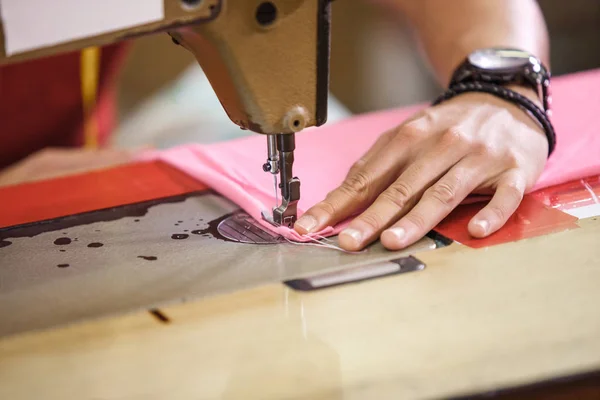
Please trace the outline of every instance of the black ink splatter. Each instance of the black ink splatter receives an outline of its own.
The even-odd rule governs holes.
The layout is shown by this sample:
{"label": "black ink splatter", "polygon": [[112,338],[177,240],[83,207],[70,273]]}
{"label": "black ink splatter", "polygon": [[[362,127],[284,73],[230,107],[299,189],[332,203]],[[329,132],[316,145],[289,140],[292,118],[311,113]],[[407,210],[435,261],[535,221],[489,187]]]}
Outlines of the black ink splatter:
{"label": "black ink splatter", "polygon": [[[191,232],[192,234],[201,236],[202,237],[213,238],[224,241],[229,242],[236,242],[224,236],[218,231],[218,227],[221,222],[233,215],[234,214],[230,213],[216,219],[208,222],[205,228],[201,229],[193,230]],[[198,220],[203,221],[203,219],[201,218]]]}
{"label": "black ink splatter", "polygon": [[187,239],[190,236],[187,234],[173,234],[171,237],[172,239],[179,240]]}
{"label": "black ink splatter", "polygon": [[137,257],[148,261],[153,261],[157,260],[157,257],[153,256],[139,256]]}
{"label": "black ink splatter", "polygon": [[183,223],[185,221],[176,221],[179,223]]}
{"label": "black ink splatter", "polygon": [[60,268],[65,268],[70,266],[70,264],[58,264],[57,267]]}
{"label": "black ink splatter", "polygon": [[105,244],[98,242],[94,242],[87,245],[89,246],[86,247],[93,248],[98,248],[103,246]]}
{"label": "black ink splatter", "polygon": [[13,243],[7,240],[0,240],[0,248],[6,247],[12,244]]}
{"label": "black ink splatter", "polygon": [[40,234],[48,232],[56,232],[76,226],[88,225],[93,223],[115,221],[127,217],[142,217],[146,215],[151,207],[162,204],[167,204],[180,203],[188,199],[214,193],[210,191],[197,191],[181,195],[158,199],[92,212],[80,214],[75,217],[72,216],[62,217],[38,223],[29,224],[12,229],[0,230],[0,240],[24,237],[34,237]]}
{"label": "black ink splatter", "polygon": [[67,245],[71,244],[72,240],[70,238],[66,237],[62,237],[55,240],[54,243],[56,245]]}

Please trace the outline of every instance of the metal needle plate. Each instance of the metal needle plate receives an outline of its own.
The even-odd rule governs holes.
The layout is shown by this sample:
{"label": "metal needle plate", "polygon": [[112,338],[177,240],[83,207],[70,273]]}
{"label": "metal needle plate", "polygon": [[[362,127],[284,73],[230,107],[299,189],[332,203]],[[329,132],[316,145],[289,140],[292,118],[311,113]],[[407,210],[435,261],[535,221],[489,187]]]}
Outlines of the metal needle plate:
{"label": "metal needle plate", "polygon": [[253,218],[243,211],[237,211],[219,223],[217,228],[219,233],[226,238],[235,241],[242,243],[255,244],[273,244],[285,242],[285,240],[280,236],[270,232],[265,229]]}

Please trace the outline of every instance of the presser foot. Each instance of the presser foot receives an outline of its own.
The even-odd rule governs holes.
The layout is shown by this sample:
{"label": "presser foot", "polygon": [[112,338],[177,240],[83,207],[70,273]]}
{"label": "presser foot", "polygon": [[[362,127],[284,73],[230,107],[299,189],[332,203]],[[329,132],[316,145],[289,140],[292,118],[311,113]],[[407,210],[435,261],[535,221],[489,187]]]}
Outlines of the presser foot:
{"label": "presser foot", "polygon": [[[263,212],[263,219],[275,226],[285,226],[292,229],[297,218],[297,204],[300,198],[300,180],[293,176],[292,168],[294,160],[295,140],[294,134],[278,134],[276,135],[268,135],[267,140],[268,156],[267,161],[263,166],[263,171],[272,173],[276,178],[279,173],[280,181],[279,185],[275,184],[275,190],[276,204],[273,208],[270,216]],[[282,203],[278,204],[277,188],[281,190]]]}

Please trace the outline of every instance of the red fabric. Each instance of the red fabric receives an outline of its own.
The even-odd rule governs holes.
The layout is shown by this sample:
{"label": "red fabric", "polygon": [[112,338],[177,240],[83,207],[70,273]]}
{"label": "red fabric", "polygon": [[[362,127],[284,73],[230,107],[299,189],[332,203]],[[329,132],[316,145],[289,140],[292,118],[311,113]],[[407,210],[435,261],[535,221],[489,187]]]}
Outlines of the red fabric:
{"label": "red fabric", "polygon": [[500,230],[486,238],[480,239],[472,237],[468,231],[468,223],[484,206],[479,203],[461,205],[456,209],[434,229],[436,231],[464,245],[474,248],[481,248],[550,234],[578,228],[577,222],[578,218],[565,213],[559,210],[545,206],[532,195],[526,195],[517,210]]}
{"label": "red fabric", "polygon": [[[69,53],[0,67],[0,144],[0,168],[11,164],[38,150],[48,147],[70,147],[82,145],[83,139],[83,113],[80,82],[80,52]],[[114,87],[118,69],[125,53],[126,45],[117,44],[104,47],[101,54],[101,64],[98,101],[96,113],[99,126],[99,144],[105,143],[115,122]]]}
{"label": "red fabric", "polygon": [[37,182],[0,188],[0,197],[3,205],[0,209],[0,228],[47,220],[85,212],[103,209],[206,190],[206,186],[184,173],[163,163],[157,161],[126,165],[108,169]]}

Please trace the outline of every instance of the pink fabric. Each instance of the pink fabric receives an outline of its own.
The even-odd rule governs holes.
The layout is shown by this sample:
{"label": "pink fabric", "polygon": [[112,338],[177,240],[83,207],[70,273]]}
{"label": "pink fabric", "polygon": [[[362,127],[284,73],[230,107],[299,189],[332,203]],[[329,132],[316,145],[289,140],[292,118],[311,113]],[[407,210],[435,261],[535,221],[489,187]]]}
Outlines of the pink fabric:
{"label": "pink fabric", "polygon": [[[269,229],[274,230],[292,240],[303,241],[309,240],[286,228],[275,228],[261,219],[261,211],[270,209],[274,203],[274,189],[271,175],[262,171],[261,167],[266,157],[266,140],[263,136],[256,135],[232,141],[208,145],[188,145],[161,152],[150,154],[149,158],[159,158],[192,175],[234,202]],[[360,115],[335,124],[306,130],[297,135],[294,171],[301,181],[301,199],[299,203],[299,215],[324,198],[326,194],[340,184],[351,166],[375,141],[382,132],[394,127],[424,106],[411,107]],[[555,79],[553,87],[554,107],[553,121],[557,132],[557,146],[535,188],[539,189],[583,177],[600,174],[600,69]],[[326,236],[339,232],[346,224],[340,224],[334,228],[330,227],[318,234]]]}

